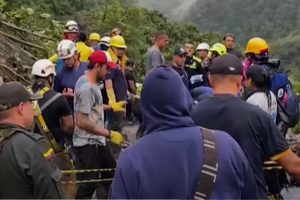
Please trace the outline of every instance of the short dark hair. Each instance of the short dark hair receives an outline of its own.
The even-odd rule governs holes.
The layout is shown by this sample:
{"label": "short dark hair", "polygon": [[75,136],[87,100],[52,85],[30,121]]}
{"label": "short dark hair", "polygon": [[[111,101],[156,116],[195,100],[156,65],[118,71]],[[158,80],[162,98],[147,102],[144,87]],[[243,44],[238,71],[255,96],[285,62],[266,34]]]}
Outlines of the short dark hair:
{"label": "short dark hair", "polygon": [[154,39],[157,40],[164,36],[167,36],[167,33],[164,31],[158,31],[160,32],[156,32],[154,35]]}
{"label": "short dark hair", "polygon": [[88,69],[90,70],[94,68],[95,65],[91,63],[88,63],[87,68]]}
{"label": "short dark hair", "polygon": [[82,42],[86,42],[87,41],[87,37],[85,33],[81,32],[79,34],[79,41]]}
{"label": "short dark hair", "polygon": [[128,59],[126,63],[127,66],[134,66],[134,61],[130,59]]}
{"label": "short dark hair", "polygon": [[235,37],[232,33],[228,33],[224,35],[223,40],[224,41],[225,41],[227,37],[232,37],[235,41]]}

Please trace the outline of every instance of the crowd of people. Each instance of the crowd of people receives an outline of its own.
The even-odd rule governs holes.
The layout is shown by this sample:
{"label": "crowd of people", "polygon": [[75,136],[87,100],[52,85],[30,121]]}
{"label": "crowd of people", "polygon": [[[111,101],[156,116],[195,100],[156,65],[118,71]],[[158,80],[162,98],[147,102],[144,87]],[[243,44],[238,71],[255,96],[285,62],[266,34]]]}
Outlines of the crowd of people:
{"label": "crowd of people", "polygon": [[[79,25],[74,21],[68,21],[65,27],[63,40],[57,46],[56,54],[47,59],[37,60],[32,67],[32,85],[26,89],[20,82],[8,82],[0,85],[0,198],[58,198],[65,198],[60,184],[62,168],[56,158],[63,155],[74,164],[76,170],[92,170],[87,173],[78,173],[77,178],[81,180],[114,179],[100,183],[96,181],[80,183],[75,198],[82,199],[92,199],[99,185],[104,188],[103,192],[105,197],[115,199],[193,199],[266,199],[268,196],[279,200],[285,172],[300,182],[300,158],[292,152],[284,137],[287,129],[293,126],[298,119],[283,109],[291,105],[293,94],[292,87],[285,76],[287,82],[277,87],[274,77],[284,77],[269,60],[269,46],[264,39],[256,37],[249,40],[243,55],[235,46],[236,37],[232,34],[226,34],[221,42],[210,45],[204,42],[194,47],[194,42],[188,42],[174,49],[172,60],[166,61],[163,52],[168,48],[169,36],[164,32],[156,32],[153,37],[153,46],[147,50],[145,64],[145,79],[140,94],[135,76],[135,61],[127,57],[127,46],[121,30],[116,28],[102,38],[97,32],[87,36],[79,30]],[[136,142],[120,152],[126,141],[126,136],[122,132],[125,122],[139,123]],[[263,170],[267,163],[272,163],[271,170]],[[104,169],[101,173],[92,169]]]}

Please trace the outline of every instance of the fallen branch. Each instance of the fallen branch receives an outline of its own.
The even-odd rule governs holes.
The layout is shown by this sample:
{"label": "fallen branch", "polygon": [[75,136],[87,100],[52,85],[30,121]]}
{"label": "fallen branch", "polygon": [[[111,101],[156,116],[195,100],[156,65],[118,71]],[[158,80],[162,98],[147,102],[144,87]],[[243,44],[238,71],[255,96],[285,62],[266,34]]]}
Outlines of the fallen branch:
{"label": "fallen branch", "polygon": [[35,61],[39,59],[33,55],[29,52],[22,48],[19,49],[24,53],[28,55],[26,56],[28,56],[34,60]]}
{"label": "fallen branch", "polygon": [[5,68],[3,69],[7,70],[20,80],[29,85],[31,84],[31,82],[27,80],[16,72],[9,67],[5,65],[0,63],[0,67]]}
{"label": "fallen branch", "polygon": [[43,48],[39,46],[26,41],[20,39],[14,36],[1,31],[0,30],[0,34],[1,34],[17,42],[22,43],[29,46],[42,50],[47,53],[47,51]]}
{"label": "fallen branch", "polygon": [[36,33],[30,30],[19,27],[13,24],[8,23],[0,20],[0,23],[8,27],[16,29],[21,31],[26,32],[39,37],[42,38],[49,40],[56,41],[55,39],[42,35]]}

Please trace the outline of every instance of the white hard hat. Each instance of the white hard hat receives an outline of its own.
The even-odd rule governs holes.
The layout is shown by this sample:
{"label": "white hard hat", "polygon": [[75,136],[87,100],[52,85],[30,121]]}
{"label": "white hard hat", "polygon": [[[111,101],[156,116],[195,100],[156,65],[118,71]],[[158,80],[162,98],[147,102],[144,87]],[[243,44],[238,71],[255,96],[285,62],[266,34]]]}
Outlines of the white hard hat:
{"label": "white hard hat", "polygon": [[73,56],[77,50],[75,43],[70,40],[62,40],[58,45],[57,50],[58,58],[61,59],[65,59],[69,58]]}
{"label": "white hard hat", "polygon": [[110,46],[111,37],[107,36],[103,36],[105,37],[102,37],[99,43],[102,44],[109,46]]}
{"label": "white hard hat", "polygon": [[50,75],[54,75],[55,77],[56,73],[55,70],[55,66],[50,60],[46,59],[42,59],[37,61],[33,64],[32,69],[31,75],[33,75],[41,77],[48,77]]}
{"label": "white hard hat", "polygon": [[210,47],[209,46],[207,43],[201,43],[197,46],[196,50],[209,50]]}
{"label": "white hard hat", "polygon": [[75,33],[79,32],[79,28],[78,23],[72,20],[69,21],[68,20],[65,26],[64,33]]}

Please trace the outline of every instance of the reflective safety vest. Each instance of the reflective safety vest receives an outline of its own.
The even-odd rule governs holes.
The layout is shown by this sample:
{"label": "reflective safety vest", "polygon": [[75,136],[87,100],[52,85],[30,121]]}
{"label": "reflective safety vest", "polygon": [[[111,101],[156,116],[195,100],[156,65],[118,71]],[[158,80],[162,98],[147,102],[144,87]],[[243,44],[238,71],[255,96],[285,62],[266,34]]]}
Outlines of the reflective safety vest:
{"label": "reflective safety vest", "polygon": [[[34,106],[35,119],[35,123],[42,134],[50,143],[55,152],[59,152],[63,151],[63,149],[56,141],[52,133],[49,129],[42,115],[42,111],[46,108],[59,97],[62,95],[58,93],[56,95],[51,98],[45,103],[40,107],[40,105],[36,102]],[[45,87],[38,91],[38,94],[42,96],[43,97],[45,93],[46,93],[51,89],[47,87]]]}

